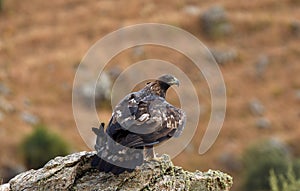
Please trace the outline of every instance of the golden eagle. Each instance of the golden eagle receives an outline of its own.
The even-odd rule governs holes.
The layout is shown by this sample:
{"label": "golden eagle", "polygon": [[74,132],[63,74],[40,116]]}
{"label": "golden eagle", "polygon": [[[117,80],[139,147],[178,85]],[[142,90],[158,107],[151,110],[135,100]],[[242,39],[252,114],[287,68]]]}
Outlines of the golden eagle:
{"label": "golden eagle", "polygon": [[92,166],[103,172],[111,172],[116,175],[125,171],[132,172],[137,166],[141,165],[146,158],[155,158],[155,154],[153,148],[156,145],[173,137],[178,137],[184,129],[186,118],[184,111],[172,105],[165,100],[166,93],[169,87],[173,85],[179,86],[179,80],[171,75],[164,75],[152,82],[148,82],[145,87],[137,92],[130,93],[114,108],[112,116],[107,128],[104,131],[104,123],[101,124],[99,128],[94,128],[92,129],[97,136],[95,147],[97,153],[92,161]]}

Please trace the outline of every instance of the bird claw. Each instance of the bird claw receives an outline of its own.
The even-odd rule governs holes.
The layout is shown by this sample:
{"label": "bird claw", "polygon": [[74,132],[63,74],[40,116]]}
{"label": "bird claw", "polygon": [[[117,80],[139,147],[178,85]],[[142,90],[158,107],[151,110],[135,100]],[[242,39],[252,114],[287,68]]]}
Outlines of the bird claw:
{"label": "bird claw", "polygon": [[156,157],[154,157],[149,160],[157,162],[161,160],[159,158],[155,156]]}
{"label": "bird claw", "polygon": [[158,158],[157,158],[153,147],[149,147],[151,148],[145,148],[145,160],[150,161],[150,160],[157,161],[160,159]]}

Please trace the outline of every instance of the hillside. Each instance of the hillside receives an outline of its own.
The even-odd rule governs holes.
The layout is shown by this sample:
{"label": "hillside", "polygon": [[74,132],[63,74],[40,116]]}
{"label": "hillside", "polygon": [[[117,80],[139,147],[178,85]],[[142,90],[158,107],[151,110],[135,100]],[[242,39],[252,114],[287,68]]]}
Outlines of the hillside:
{"label": "hillside", "polygon": [[[299,63],[300,55],[300,2],[296,0],[273,1],[269,0],[256,1],[219,1],[215,2],[200,0],[152,1],[96,1],[92,0],[82,1],[76,0],[30,1],[4,0],[3,10],[0,14],[0,81],[1,89],[0,142],[1,148],[0,166],[18,164],[21,160],[18,151],[18,145],[23,137],[32,131],[32,124],[40,121],[62,136],[73,146],[74,151],[89,150],[78,133],[73,117],[72,108],[72,86],[76,68],[87,51],[96,41],[107,34],[124,26],[147,22],[163,23],[183,28],[199,38],[206,46],[222,52],[232,50],[237,54],[220,65],[227,89],[227,110],[225,122],[217,141],[209,151],[203,155],[197,155],[198,147],[209,118],[209,108],[203,114],[196,137],[187,149],[173,160],[175,164],[190,170],[220,169],[235,175],[242,170],[238,161],[243,150],[250,144],[267,137],[273,137],[287,142],[296,156],[300,154],[298,143],[300,132],[299,126],[300,114],[299,108],[300,104],[300,67]],[[139,60],[153,57],[170,61],[181,67],[189,61],[181,55],[161,48],[148,46],[142,58],[134,58],[129,49],[109,62],[111,66],[118,64],[122,69]],[[216,4],[224,8],[231,31],[223,35],[207,36],[200,21],[200,16]],[[207,84],[201,78],[198,82],[201,90],[199,101],[206,109],[211,105]],[[99,108],[99,114],[106,123],[111,115],[111,110]],[[192,68],[185,68],[191,77],[196,75]],[[248,109],[257,103],[262,110]]]}

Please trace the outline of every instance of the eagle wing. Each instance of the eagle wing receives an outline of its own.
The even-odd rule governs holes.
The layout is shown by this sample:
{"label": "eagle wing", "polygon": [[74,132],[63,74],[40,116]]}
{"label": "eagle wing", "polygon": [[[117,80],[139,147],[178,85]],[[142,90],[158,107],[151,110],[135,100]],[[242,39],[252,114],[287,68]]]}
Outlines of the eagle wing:
{"label": "eagle wing", "polygon": [[148,87],[143,90],[130,94],[123,99],[115,108],[111,119],[106,130],[106,134],[104,131],[104,123],[98,129],[93,127],[93,130],[97,136],[95,148],[98,154],[93,158],[92,165],[102,172],[111,172],[114,174],[119,174],[125,171],[132,172],[135,168],[143,163],[145,156],[143,150],[146,147],[150,148],[155,145],[160,143],[170,138],[179,136],[183,130],[186,120],[186,116],[182,109],[173,106],[162,97],[147,91]]}
{"label": "eagle wing", "polygon": [[[174,136],[176,137],[180,135],[183,130],[186,120],[186,116],[184,112],[180,109],[173,106],[169,103],[163,98],[152,94],[144,97],[139,94],[138,92],[128,95],[116,106],[110,125],[109,123],[109,127],[118,124],[118,130],[124,130],[129,131],[128,135],[121,140],[120,139],[120,143],[125,146],[132,147],[137,147],[153,145],[157,144],[161,142]],[[114,133],[118,133],[116,130]]]}

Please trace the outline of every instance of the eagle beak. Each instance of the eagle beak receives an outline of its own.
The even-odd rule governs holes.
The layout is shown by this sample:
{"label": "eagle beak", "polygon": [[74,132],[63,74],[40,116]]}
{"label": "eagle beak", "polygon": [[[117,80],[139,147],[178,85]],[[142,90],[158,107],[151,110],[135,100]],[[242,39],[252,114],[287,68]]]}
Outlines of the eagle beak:
{"label": "eagle beak", "polygon": [[178,79],[174,78],[170,84],[172,85],[176,85],[178,88],[180,83]]}

